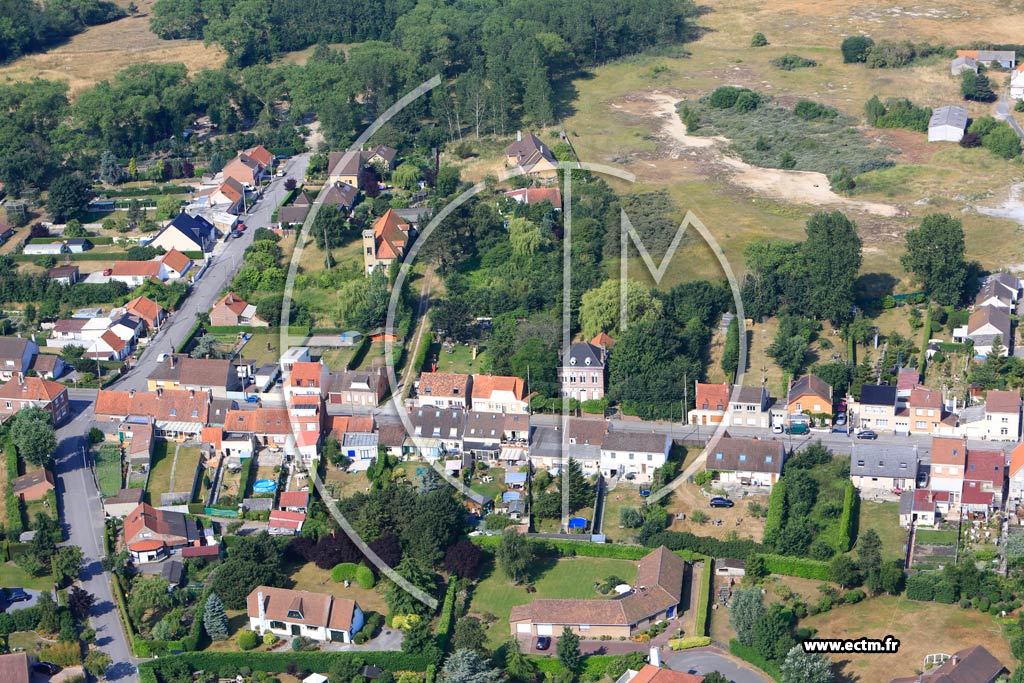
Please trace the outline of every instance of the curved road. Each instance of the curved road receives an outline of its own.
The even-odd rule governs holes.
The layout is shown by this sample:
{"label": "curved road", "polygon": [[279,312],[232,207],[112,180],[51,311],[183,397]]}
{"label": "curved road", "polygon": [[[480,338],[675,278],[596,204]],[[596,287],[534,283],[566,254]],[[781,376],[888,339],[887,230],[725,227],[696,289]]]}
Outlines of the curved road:
{"label": "curved road", "polygon": [[[80,546],[85,557],[79,576],[83,588],[96,596],[96,604],[90,614],[90,621],[97,634],[97,646],[112,657],[113,663],[106,675],[107,680],[136,683],[138,679],[134,660],[113,598],[110,575],[102,571],[104,517],[100,495],[87,458],[88,448],[87,433],[93,423],[95,390],[69,389],[73,417],[58,429],[58,449],[54,456],[59,508],[68,544]],[[112,387],[119,390],[146,390],[146,377],[155,369],[159,354],[172,352],[191,330],[199,313],[208,311],[240,267],[244,251],[252,242],[255,228],[269,226],[273,212],[285,195],[284,182],[288,177],[302,182],[309,162],[309,153],[288,160],[285,177],[275,178],[265,190],[263,198],[244,218],[248,227],[242,237],[230,239],[219,245],[206,272],[194,285],[179,310],[173,314],[151,343],[137,365]]]}
{"label": "curved road", "polygon": [[707,674],[716,671],[722,674],[732,683],[770,683],[770,679],[747,664],[742,664],[712,648],[701,648],[668,655],[665,658],[665,663],[673,670],[684,673]]}

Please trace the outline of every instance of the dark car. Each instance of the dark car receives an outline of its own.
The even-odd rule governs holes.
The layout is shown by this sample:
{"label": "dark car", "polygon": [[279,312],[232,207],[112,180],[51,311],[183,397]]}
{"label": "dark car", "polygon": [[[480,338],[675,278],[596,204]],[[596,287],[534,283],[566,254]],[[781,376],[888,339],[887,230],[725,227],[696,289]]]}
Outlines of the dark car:
{"label": "dark car", "polygon": [[31,600],[31,596],[22,588],[15,587],[13,588],[8,588],[4,589],[4,594],[8,602],[14,603]]}
{"label": "dark car", "polygon": [[865,430],[857,433],[856,437],[859,439],[874,440],[878,438],[877,433],[869,430]]}
{"label": "dark car", "polygon": [[57,674],[61,669],[60,667],[52,663],[40,661],[33,664],[33,671],[50,676]]}
{"label": "dark car", "polygon": [[718,508],[732,508],[735,504],[732,500],[722,497],[715,497],[710,500],[711,507]]}
{"label": "dark car", "polygon": [[544,651],[549,649],[551,640],[549,636],[539,636],[536,642],[536,650],[540,651]]}
{"label": "dark car", "polygon": [[242,232],[238,230],[235,230],[231,231],[230,236],[234,238],[238,238],[242,236]]}

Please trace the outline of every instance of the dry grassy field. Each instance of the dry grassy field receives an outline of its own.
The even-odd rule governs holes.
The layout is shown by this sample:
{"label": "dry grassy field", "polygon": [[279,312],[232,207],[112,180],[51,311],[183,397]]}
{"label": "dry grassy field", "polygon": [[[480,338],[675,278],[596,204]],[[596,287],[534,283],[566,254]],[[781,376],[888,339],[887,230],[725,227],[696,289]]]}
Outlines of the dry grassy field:
{"label": "dry grassy field", "polygon": [[[222,66],[225,59],[223,51],[214,46],[207,47],[200,41],[180,40],[170,41],[162,40],[149,31],[149,10],[153,0],[139,0],[140,13],[105,25],[90,27],[84,32],[71,38],[68,42],[44,53],[25,56],[0,68],[0,82],[26,80],[37,78],[68,81],[72,94],[103,80],[111,79],[119,71],[130,65],[150,62],[161,63],[182,62],[191,72]],[[117,0],[117,4],[128,5],[126,0]]]}
{"label": "dry grassy field", "polygon": [[[904,96],[921,105],[963,104],[945,59],[936,57],[907,69],[876,69],[843,64],[838,45],[846,34],[865,31],[875,39],[905,39],[950,45],[980,40],[1011,42],[1024,22],[995,1],[934,9],[883,2],[855,9],[842,2],[804,3],[787,0],[709,0],[698,22],[704,34],[686,47],[687,57],[640,57],[597,68],[591,76],[574,82],[576,98],[564,123],[582,159],[618,165],[638,176],[632,187],[618,180],[619,189],[637,192],[666,187],[681,208],[693,210],[718,240],[737,274],[743,272],[742,248],[751,241],[766,237],[800,239],[807,215],[821,206],[843,209],[856,220],[864,243],[864,273],[890,273],[898,279],[897,292],[911,287],[899,263],[903,234],[927,212],[944,211],[960,216],[964,222],[969,256],[992,268],[1024,261],[1016,222],[978,214],[975,205],[997,206],[1007,198],[1011,185],[1024,179],[1020,164],[1000,160],[982,149],[963,149],[953,144],[928,144],[922,133],[861,127],[867,143],[893,148],[896,167],[866,174],[852,198],[828,196],[827,187],[811,186],[766,170],[760,179],[738,171],[722,154],[727,141],[700,147],[679,145],[679,121],[670,114],[672,101],[701,96],[721,85],[745,86],[766,93],[785,105],[808,97],[860,119],[867,98]],[[683,280],[722,275],[717,259],[701,239],[693,237],[674,261],[660,285],[664,288]],[[816,60],[818,67],[782,72],[769,61],[788,52]],[[630,261],[630,275],[654,284],[638,258]],[[770,45],[756,50],[748,46],[753,32],[764,31]],[[992,112],[992,105],[969,104],[972,117]],[[1006,76],[992,74],[1000,86]]]}

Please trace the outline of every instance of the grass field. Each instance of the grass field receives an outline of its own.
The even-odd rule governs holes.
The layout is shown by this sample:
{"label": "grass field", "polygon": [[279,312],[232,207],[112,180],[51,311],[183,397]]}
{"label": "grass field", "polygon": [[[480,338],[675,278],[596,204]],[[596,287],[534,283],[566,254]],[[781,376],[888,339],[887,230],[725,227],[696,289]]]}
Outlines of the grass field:
{"label": "grass field", "polygon": [[115,496],[122,486],[122,467],[119,444],[105,443],[97,450],[94,456],[96,473],[101,493],[105,497]]}
{"label": "grass field", "polygon": [[155,441],[149,479],[146,494],[146,499],[150,504],[159,505],[161,494],[170,492],[170,483],[174,452],[174,445],[161,439]]}
{"label": "grass field", "polygon": [[627,485],[619,483],[614,490],[608,492],[605,498],[605,506],[601,532],[610,540],[614,542],[630,542],[638,529],[628,529],[620,526],[620,515],[623,508],[630,507],[639,509],[642,501],[639,495],[639,487]]}
{"label": "grass field", "polygon": [[6,563],[0,563],[0,586],[5,587],[19,587],[28,588],[36,590],[53,590],[53,577],[48,575],[40,577],[35,577],[28,574],[11,561]]}
{"label": "grass field", "polygon": [[869,528],[876,529],[882,541],[882,551],[884,559],[902,559],[906,556],[904,548],[908,540],[908,532],[899,526],[898,503],[894,502],[877,503],[861,500],[858,533],[862,534]]}
{"label": "grass field", "polygon": [[958,534],[956,529],[940,530],[918,529],[916,533],[915,544],[928,545],[955,546],[958,538]]}
{"label": "grass field", "polygon": [[[104,25],[91,27],[66,43],[44,53],[25,56],[0,68],[0,82],[8,80],[28,80],[35,77],[68,82],[72,93],[92,85],[101,80],[110,79],[119,71],[131,65],[148,62],[161,63],[182,62],[193,72],[206,68],[221,67],[225,60],[224,52],[215,46],[204,46],[202,41],[178,40],[165,42],[149,31],[149,18],[146,13],[152,4],[152,0],[138,0],[140,14]],[[124,0],[117,0],[117,5],[128,6]]]}
{"label": "grass field", "polygon": [[475,360],[473,356],[473,347],[463,344],[459,344],[443,349],[440,343],[432,343],[426,357],[426,369],[430,370],[430,366],[436,358],[437,371],[442,372],[468,374],[479,372],[481,367],[486,367],[486,347],[478,347]]}
{"label": "grass field", "polygon": [[[1010,653],[1007,641],[1002,637],[1001,629],[992,616],[970,609],[965,610],[956,605],[948,605],[932,602],[917,602],[891,596],[879,596],[854,605],[843,605],[828,612],[801,620],[800,625],[816,628],[818,638],[849,638],[853,634],[870,638],[883,638],[889,634],[900,640],[899,655],[864,654],[833,656],[841,673],[839,681],[886,681],[899,676],[913,676],[916,670],[923,668],[924,655],[939,652],[951,653],[972,644],[983,644],[996,658],[1012,667],[1015,660]],[[923,637],[922,628],[928,634]]]}
{"label": "grass field", "polygon": [[178,452],[177,462],[174,468],[173,476],[169,484],[171,491],[190,491],[193,483],[196,470],[199,466],[201,455],[201,450],[197,447],[190,447],[182,446]]}
{"label": "grass field", "polygon": [[534,562],[532,583],[537,592],[527,593],[524,586],[514,584],[508,580],[498,567],[491,563],[482,571],[483,578],[474,589],[469,610],[472,614],[479,616],[489,613],[498,618],[488,629],[488,643],[493,647],[508,639],[509,635],[508,618],[511,608],[541,598],[598,599],[602,596],[594,590],[594,583],[615,575],[627,583],[635,582],[636,575],[636,562],[624,560],[592,558],[568,558],[557,560],[550,558],[540,558]]}
{"label": "grass field", "polygon": [[329,593],[339,598],[347,598],[355,600],[364,612],[371,611],[386,615],[387,609],[382,593],[375,587],[371,589],[364,589],[354,582],[347,588],[341,583],[336,583],[331,580],[329,571],[318,568],[313,562],[290,568],[290,577],[296,584],[293,589],[324,593]]}

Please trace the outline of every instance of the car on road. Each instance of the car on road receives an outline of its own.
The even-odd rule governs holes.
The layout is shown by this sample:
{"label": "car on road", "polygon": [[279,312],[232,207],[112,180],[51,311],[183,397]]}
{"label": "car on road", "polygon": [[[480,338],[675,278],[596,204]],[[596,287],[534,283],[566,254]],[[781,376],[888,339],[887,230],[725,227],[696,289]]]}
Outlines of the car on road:
{"label": "car on road", "polygon": [[282,168],[277,171],[276,176],[280,178],[280,177],[284,177],[286,175],[285,170]]}
{"label": "car on road", "polygon": [[49,662],[40,661],[33,664],[32,667],[35,672],[49,676],[53,676],[61,671],[61,667]]}
{"label": "car on road", "polygon": [[31,595],[22,588],[18,587],[4,588],[4,596],[9,603],[16,603],[31,600]]}
{"label": "car on road", "polygon": [[857,433],[856,436],[858,439],[873,440],[878,438],[878,434],[870,430],[864,430]]}
{"label": "car on road", "polygon": [[238,230],[234,230],[230,232],[230,237],[235,238],[237,238],[242,237],[243,233]]}
{"label": "car on road", "polygon": [[541,651],[545,651],[549,649],[551,640],[549,636],[539,636],[536,642],[536,650]]}
{"label": "car on road", "polygon": [[250,403],[260,403],[260,397],[255,394],[250,394],[245,397],[245,402]]}
{"label": "car on road", "polygon": [[734,507],[735,503],[731,500],[727,498],[721,497],[713,497],[710,501],[711,507],[716,508],[730,508]]}

